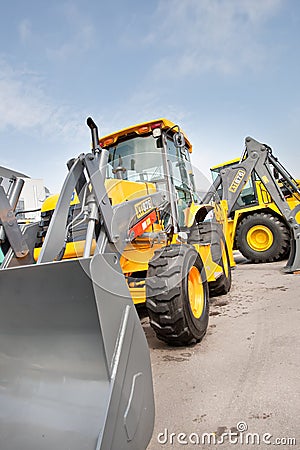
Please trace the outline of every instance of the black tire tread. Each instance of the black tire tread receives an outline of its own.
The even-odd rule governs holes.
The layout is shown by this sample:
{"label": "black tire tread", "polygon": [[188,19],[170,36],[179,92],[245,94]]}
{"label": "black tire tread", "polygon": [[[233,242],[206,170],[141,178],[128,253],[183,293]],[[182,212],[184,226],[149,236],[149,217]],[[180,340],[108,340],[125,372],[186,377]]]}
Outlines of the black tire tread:
{"label": "black tire tread", "polygon": [[[205,334],[206,329],[196,339],[189,328],[186,319],[181,297],[181,289],[179,281],[182,271],[186,247],[194,249],[192,246],[171,245],[156,251],[153,258],[149,263],[146,281],[146,305],[150,319],[150,323],[156,334],[157,338],[171,345],[188,345],[200,341]],[[205,306],[208,308],[208,299]],[[205,289],[207,289],[207,281],[206,284]]]}
{"label": "black tire tread", "polygon": [[[287,257],[290,247],[290,233],[288,228],[282,220],[273,214],[264,212],[262,212],[249,215],[242,219],[236,230],[236,237],[235,235],[237,249],[249,260],[252,262],[257,263],[273,262],[281,260]],[[265,252],[257,252],[249,247],[244,236],[244,231],[249,225],[253,226],[256,224],[273,225],[275,234],[273,246]]]}

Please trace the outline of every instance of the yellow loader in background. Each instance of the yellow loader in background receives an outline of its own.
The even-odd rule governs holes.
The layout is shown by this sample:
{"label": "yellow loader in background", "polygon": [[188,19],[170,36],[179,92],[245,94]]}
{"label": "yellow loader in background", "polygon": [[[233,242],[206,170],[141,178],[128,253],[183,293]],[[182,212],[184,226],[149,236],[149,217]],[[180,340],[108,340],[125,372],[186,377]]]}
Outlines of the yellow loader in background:
{"label": "yellow loader in background", "polygon": [[286,169],[273,154],[272,150],[268,145],[259,143],[249,136],[245,141],[246,147],[241,158],[212,167],[213,184],[208,194],[204,197],[204,201],[209,201],[217,193],[219,197],[228,201],[229,226],[233,248],[239,250],[246,258],[255,263],[270,262],[290,257],[285,271],[292,272],[300,270],[300,184]]}

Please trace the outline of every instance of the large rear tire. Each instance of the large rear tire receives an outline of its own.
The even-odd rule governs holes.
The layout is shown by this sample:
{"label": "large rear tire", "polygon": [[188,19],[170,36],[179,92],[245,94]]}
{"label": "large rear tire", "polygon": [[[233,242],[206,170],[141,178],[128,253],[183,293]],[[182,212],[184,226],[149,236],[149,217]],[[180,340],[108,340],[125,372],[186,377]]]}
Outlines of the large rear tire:
{"label": "large rear tire", "polygon": [[286,226],[278,217],[268,213],[255,213],[255,214],[247,216],[242,220],[238,226],[236,233],[236,244],[237,248],[246,258],[255,263],[260,263],[277,261],[285,258],[289,252],[290,244],[290,236],[288,228]]}
{"label": "large rear tire", "polygon": [[201,257],[192,245],[184,244],[180,245],[174,244],[163,248],[157,251],[149,264],[146,281],[146,305],[150,319],[150,323],[156,334],[157,338],[171,345],[182,346],[199,342],[205,334],[207,329],[209,316],[209,302],[208,285]]}

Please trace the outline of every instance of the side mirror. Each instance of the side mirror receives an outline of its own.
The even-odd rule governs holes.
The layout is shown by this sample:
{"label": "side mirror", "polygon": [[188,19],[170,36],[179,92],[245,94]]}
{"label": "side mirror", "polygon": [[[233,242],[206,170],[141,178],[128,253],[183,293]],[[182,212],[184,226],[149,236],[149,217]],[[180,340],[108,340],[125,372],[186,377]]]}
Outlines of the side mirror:
{"label": "side mirror", "polygon": [[184,148],[185,146],[185,139],[183,133],[179,132],[176,132],[173,137],[173,141],[174,143],[177,148]]}

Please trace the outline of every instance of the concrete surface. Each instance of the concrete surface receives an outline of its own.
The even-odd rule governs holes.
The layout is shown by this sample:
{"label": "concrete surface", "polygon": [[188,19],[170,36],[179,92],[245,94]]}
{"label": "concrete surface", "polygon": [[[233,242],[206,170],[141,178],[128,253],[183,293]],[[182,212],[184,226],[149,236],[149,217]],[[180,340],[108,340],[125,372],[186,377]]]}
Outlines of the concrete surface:
{"label": "concrete surface", "polygon": [[155,430],[147,450],[193,448],[217,449],[222,448],[254,449],[279,448],[300,449],[300,341],[299,334],[300,302],[300,275],[283,275],[280,270],[285,262],[257,265],[249,264],[241,257],[234,271],[232,288],[229,294],[212,299],[209,328],[206,336],[201,343],[193,347],[181,348],[168,347],[157,340],[146,318],[143,323],[151,351],[156,403],[156,417]]}

